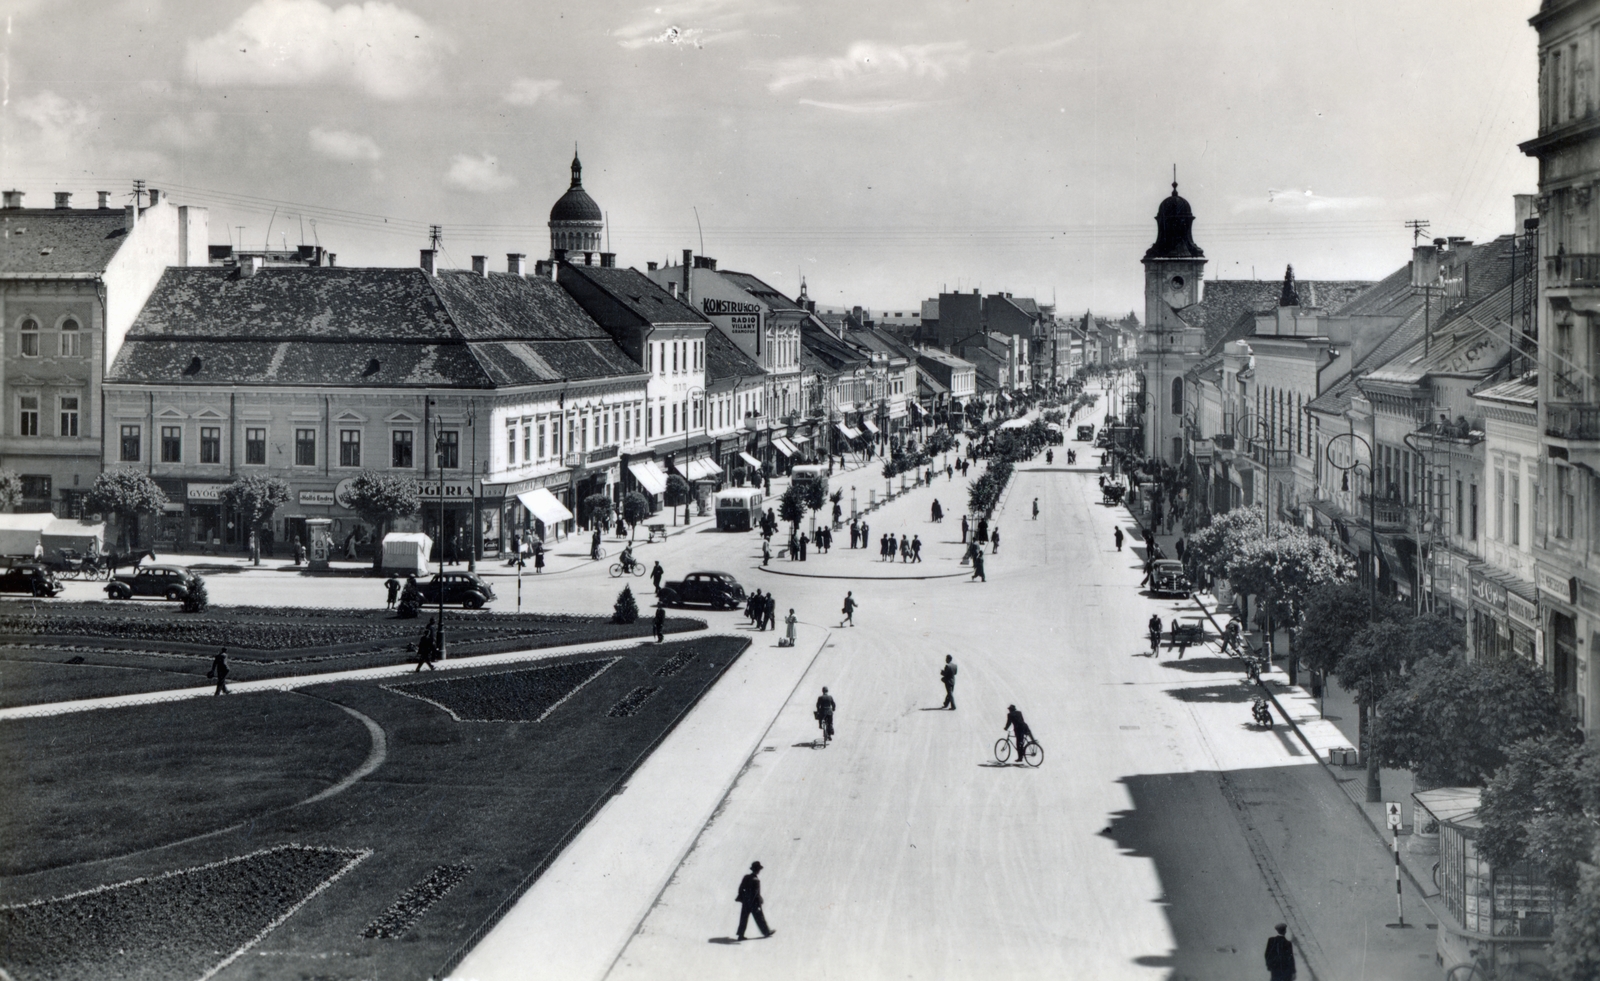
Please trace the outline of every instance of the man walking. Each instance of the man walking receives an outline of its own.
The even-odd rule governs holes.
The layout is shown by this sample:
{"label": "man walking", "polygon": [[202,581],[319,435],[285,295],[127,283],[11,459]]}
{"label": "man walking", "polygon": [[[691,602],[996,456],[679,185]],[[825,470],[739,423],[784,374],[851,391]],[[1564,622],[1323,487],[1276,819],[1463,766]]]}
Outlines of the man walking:
{"label": "man walking", "polygon": [[770,564],[771,554],[770,542],[764,538],[762,542],[762,566],[766,567]]}
{"label": "man walking", "polygon": [[979,547],[974,549],[973,556],[973,566],[974,570],[971,579],[981,579],[981,581],[986,582],[986,577],[984,565],[984,558],[982,549]]}
{"label": "man walking", "polygon": [[1275,926],[1276,935],[1269,938],[1265,951],[1265,963],[1270,975],[1270,981],[1293,981],[1297,973],[1297,967],[1292,941],[1286,937],[1287,924],[1280,923]]}
{"label": "man walking", "polygon": [[992,531],[990,538],[991,548],[991,553],[997,554],[1000,542],[1000,537],[998,527]]}
{"label": "man walking", "polygon": [[655,592],[659,593],[661,583],[664,573],[664,571],[659,561],[655,561],[651,574],[651,578]]}
{"label": "man walking", "polygon": [[215,676],[216,684],[214,695],[229,694],[225,681],[229,671],[226,648],[222,647],[214,657],[211,668],[206,675],[207,679]]}
{"label": "man walking", "polygon": [[758,860],[751,864],[749,873],[741,879],[736,897],[741,909],[736,939],[743,941],[749,920],[753,917],[757,926],[761,930],[763,937],[770,937],[774,931],[768,927],[764,916],[759,873],[764,868]]}
{"label": "man walking", "polygon": [[920,555],[922,547],[919,536],[913,534],[912,543],[912,563],[920,563],[922,560]]}
{"label": "man walking", "polygon": [[1118,552],[1122,551],[1124,536],[1120,526],[1114,528],[1114,533],[1113,535],[1116,548]]}
{"label": "man walking", "polygon": [[969,524],[967,515],[963,515],[961,521],[961,543],[964,544],[967,542],[969,531]]}
{"label": "man walking", "polygon": [[953,699],[953,693],[957,672],[957,668],[953,661],[953,655],[947,655],[940,673],[941,680],[946,691],[946,695],[941,708],[955,710],[956,706]]}
{"label": "man walking", "polygon": [[821,694],[817,700],[814,715],[822,729],[824,746],[830,741],[834,734],[834,727],[833,722],[836,709],[836,702],[829,693],[828,688],[824,686]]}
{"label": "man walking", "polygon": [[776,617],[776,604],[775,597],[771,594],[767,594],[764,604],[765,610],[765,629],[775,629]]}
{"label": "man walking", "polygon": [[850,548],[853,550],[858,547],[860,539],[860,531],[859,522],[853,518],[850,524]]}
{"label": "man walking", "polygon": [[847,597],[844,599],[842,611],[845,616],[841,623],[841,627],[847,625],[854,627],[853,614],[858,605],[853,598],[853,591],[847,591]]}
{"label": "man walking", "polygon": [[664,628],[666,617],[666,609],[662,606],[658,605],[654,615],[654,632],[658,644],[664,642]]}
{"label": "man walking", "polygon": [[934,523],[940,522],[942,518],[942,509],[939,502],[936,498],[932,503],[931,508],[931,518]]}
{"label": "man walking", "polygon": [[396,603],[400,587],[400,584],[397,578],[392,577],[387,580],[385,584],[387,591],[387,600],[386,609],[392,610]]}
{"label": "man walking", "polygon": [[1039,508],[1038,499],[1034,497],[1032,504],[1032,519],[1036,521],[1039,515]]}
{"label": "man walking", "polygon": [[435,658],[434,619],[430,619],[419,638],[417,648],[418,660],[414,673],[419,673],[425,664],[429,670],[436,670],[434,663]]}

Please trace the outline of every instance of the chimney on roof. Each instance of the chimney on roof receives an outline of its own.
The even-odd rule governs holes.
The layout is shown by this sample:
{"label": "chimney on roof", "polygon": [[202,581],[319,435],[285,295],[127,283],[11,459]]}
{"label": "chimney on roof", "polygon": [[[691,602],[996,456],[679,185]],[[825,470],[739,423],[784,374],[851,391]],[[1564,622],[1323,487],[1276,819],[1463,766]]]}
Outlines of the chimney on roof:
{"label": "chimney on roof", "polygon": [[420,266],[427,275],[432,276],[436,275],[436,255],[435,250],[429,249],[420,250]]}
{"label": "chimney on roof", "polygon": [[252,278],[263,268],[263,256],[259,255],[252,255],[247,257],[247,260],[239,263],[239,273],[242,278]]}
{"label": "chimney on roof", "polygon": [[506,257],[507,259],[507,271],[512,274],[520,277],[526,275],[526,255],[521,253],[508,253]]}
{"label": "chimney on roof", "polygon": [[337,257],[336,253],[328,252],[326,255],[326,263],[327,267],[331,268],[335,267]]}
{"label": "chimney on roof", "polygon": [[701,255],[694,257],[694,264],[695,268],[702,268],[714,271],[717,269],[717,262],[714,258],[707,256]]}
{"label": "chimney on roof", "polygon": [[55,200],[55,209],[70,209],[70,204],[71,192],[58,192],[54,194]]}
{"label": "chimney on roof", "polygon": [[25,193],[18,190],[8,190],[3,192],[3,209],[19,209],[23,207],[23,194]]}
{"label": "chimney on roof", "polygon": [[161,194],[160,190],[153,188],[149,190],[149,206],[152,207],[156,206],[159,202]]}
{"label": "chimney on roof", "polygon": [[98,202],[97,207],[102,210],[109,210],[109,200],[110,192],[106,191],[97,191]]}
{"label": "chimney on roof", "polygon": [[685,248],[682,252],[683,259],[682,270],[682,297],[687,303],[690,299],[691,295],[692,276],[691,271],[694,257],[692,250]]}
{"label": "chimney on roof", "polygon": [[679,295],[679,283],[675,282],[668,282],[667,286],[669,294],[676,299]]}
{"label": "chimney on roof", "polygon": [[473,273],[477,275],[486,277],[488,274],[486,256],[482,255],[475,255],[471,257]]}
{"label": "chimney on roof", "polygon": [[615,268],[615,261],[616,257],[615,253],[603,252],[599,254],[600,256],[600,265],[604,268]]}
{"label": "chimney on roof", "polygon": [[567,259],[567,250],[563,248],[553,248],[551,260],[553,265],[558,265]]}
{"label": "chimney on roof", "polygon": [[647,261],[647,270],[652,272],[658,270],[658,264],[654,261]]}

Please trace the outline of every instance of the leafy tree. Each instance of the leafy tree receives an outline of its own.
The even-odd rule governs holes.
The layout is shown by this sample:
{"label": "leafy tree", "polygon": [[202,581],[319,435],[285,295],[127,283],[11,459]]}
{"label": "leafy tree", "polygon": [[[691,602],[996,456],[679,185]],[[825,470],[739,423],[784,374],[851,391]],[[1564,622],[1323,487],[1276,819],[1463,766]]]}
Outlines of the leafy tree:
{"label": "leafy tree", "polygon": [[1375,772],[1378,757],[1371,750],[1369,717],[1383,697],[1399,685],[1406,670],[1417,660],[1435,654],[1445,654],[1462,645],[1462,627],[1446,614],[1429,613],[1417,617],[1373,623],[1356,635],[1334,669],[1335,676],[1343,688],[1355,695],[1358,709],[1358,739],[1367,760],[1369,772]]}
{"label": "leafy tree", "polygon": [[[421,506],[420,490],[414,478],[365,470],[352,479],[346,504],[364,520],[378,529],[377,538],[380,544],[391,522],[419,513]],[[382,561],[382,546],[375,550],[374,566],[378,567]]]}
{"label": "leafy tree", "polygon": [[782,520],[790,523],[792,531],[797,530],[800,523],[804,518],[805,501],[801,490],[792,484],[784,492],[780,500],[779,516]]}
{"label": "leafy tree", "polygon": [[1600,840],[1600,827],[1592,816],[1600,813],[1600,753],[1569,731],[1516,743],[1506,752],[1506,762],[1496,770],[1483,791],[1479,813],[1483,829],[1478,845],[1492,867],[1506,868],[1526,859],[1548,876],[1558,890],[1571,891],[1580,886],[1580,864],[1590,859]]}
{"label": "leafy tree", "polygon": [[21,478],[16,472],[5,469],[0,469],[0,511],[11,511],[21,502]]}
{"label": "leafy tree", "polygon": [[610,497],[603,493],[594,493],[584,497],[580,503],[580,509],[585,525],[590,528],[599,527],[603,529],[609,525],[613,510],[613,503]]}
{"label": "leafy tree", "polygon": [[1597,845],[1589,861],[1578,865],[1578,880],[1568,902],[1556,916],[1550,951],[1553,971],[1558,981],[1589,981],[1600,976],[1600,845]]}
{"label": "leafy tree", "polygon": [[1412,769],[1420,786],[1478,786],[1507,761],[1506,749],[1516,743],[1560,732],[1567,727],[1545,672],[1521,657],[1467,659],[1455,652],[1427,657],[1417,662],[1402,683],[1383,697],[1378,704],[1380,722],[1374,735],[1374,751],[1385,766]]}
{"label": "leafy tree", "polygon": [[613,622],[619,624],[627,624],[635,622],[638,618],[639,608],[630,586],[625,585],[619,594],[614,605]]}
{"label": "leafy tree", "polygon": [[219,503],[239,514],[247,531],[255,531],[268,521],[277,508],[291,500],[287,482],[281,478],[262,474],[253,474],[238,477],[219,492]]}
{"label": "leafy tree", "polygon": [[1355,580],[1321,585],[1311,590],[1305,599],[1300,623],[1294,638],[1295,652],[1314,670],[1326,673],[1332,672],[1356,635],[1366,628],[1373,619],[1394,619],[1396,612],[1392,605],[1380,601],[1377,617],[1371,615],[1368,589]]}
{"label": "leafy tree", "polygon": [[1345,582],[1355,574],[1349,558],[1325,539],[1308,535],[1302,529],[1292,528],[1269,539],[1257,538],[1237,543],[1226,563],[1226,574],[1231,586],[1241,594],[1265,597],[1267,613],[1275,620],[1288,626],[1297,623],[1311,592],[1319,587]]}
{"label": "leafy tree", "polygon": [[1228,562],[1247,542],[1265,538],[1265,514],[1261,507],[1253,506],[1248,508],[1236,508],[1213,518],[1212,523],[1189,537],[1185,552],[1185,563],[1191,577],[1197,581],[1225,577]]}
{"label": "leafy tree", "polygon": [[118,468],[105,471],[98,475],[86,499],[87,511],[115,515],[119,520],[119,543],[124,550],[130,548],[137,534],[136,518],[139,514],[159,514],[169,499],[150,475],[131,468]]}
{"label": "leafy tree", "polygon": [[195,575],[194,580],[182,603],[182,608],[185,612],[196,613],[204,611],[210,602],[204,579]]}
{"label": "leafy tree", "polygon": [[686,479],[678,474],[669,474],[667,480],[664,495],[664,503],[669,507],[677,507],[688,503],[691,489]]}
{"label": "leafy tree", "polygon": [[802,485],[801,499],[805,507],[812,512],[812,525],[814,529],[816,522],[815,516],[827,503],[827,495],[825,486],[820,480],[811,480]]}
{"label": "leafy tree", "polygon": [[640,491],[630,491],[624,497],[622,506],[624,522],[628,523],[631,542],[634,530],[638,524],[643,522],[651,513],[649,499]]}

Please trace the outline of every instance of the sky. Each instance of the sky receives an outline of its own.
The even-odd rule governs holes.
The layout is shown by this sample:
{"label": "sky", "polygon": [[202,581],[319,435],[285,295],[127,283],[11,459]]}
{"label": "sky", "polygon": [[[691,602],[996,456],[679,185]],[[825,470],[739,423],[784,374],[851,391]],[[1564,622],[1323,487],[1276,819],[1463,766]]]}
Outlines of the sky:
{"label": "sky", "polygon": [[619,264],[641,267],[695,250],[796,294],[802,276],[819,303],[895,311],[946,289],[1029,294],[1064,311],[1143,312],[1141,259],[1175,168],[1213,278],[1279,278],[1291,262],[1299,279],[1378,279],[1409,259],[1409,219],[1429,220],[1428,234],[1482,240],[1512,230],[1512,195],[1536,190],[1537,166],[1515,146],[1536,133],[1536,0],[1206,0],[891,0],[680,0],[658,4],[387,0],[0,0],[0,183],[25,191],[27,206],[49,206],[58,190],[91,207],[98,189],[127,204],[134,179],[209,211],[213,244],[323,244],[345,265],[413,266],[433,224],[443,226],[443,265],[467,267],[476,253],[503,269],[507,252],[548,255],[548,210],[566,188],[575,145]]}

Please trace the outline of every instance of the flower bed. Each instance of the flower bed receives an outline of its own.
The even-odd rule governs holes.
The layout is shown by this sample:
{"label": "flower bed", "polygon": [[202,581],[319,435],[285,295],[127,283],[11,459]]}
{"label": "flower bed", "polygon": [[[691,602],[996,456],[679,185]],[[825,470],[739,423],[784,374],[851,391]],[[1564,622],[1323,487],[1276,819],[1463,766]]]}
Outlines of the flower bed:
{"label": "flower bed", "polygon": [[139,878],[57,898],[0,908],[0,961],[14,979],[161,979],[206,977],[230,963],[329,884],[359,863],[369,852],[287,845],[151,878]]}
{"label": "flower bed", "polygon": [[650,697],[660,690],[658,686],[638,686],[630,691],[609,710],[608,717],[615,718],[622,718],[634,715]]}
{"label": "flower bed", "polygon": [[447,712],[458,721],[485,722],[537,722],[615,663],[619,658],[580,661],[466,677],[387,685],[386,689],[431,703]]}
{"label": "flower bed", "polygon": [[474,869],[470,864],[437,866],[423,879],[408,889],[362,932],[362,936],[371,939],[397,939],[405,935],[417,921],[438,901]]}

